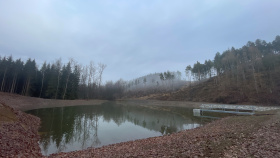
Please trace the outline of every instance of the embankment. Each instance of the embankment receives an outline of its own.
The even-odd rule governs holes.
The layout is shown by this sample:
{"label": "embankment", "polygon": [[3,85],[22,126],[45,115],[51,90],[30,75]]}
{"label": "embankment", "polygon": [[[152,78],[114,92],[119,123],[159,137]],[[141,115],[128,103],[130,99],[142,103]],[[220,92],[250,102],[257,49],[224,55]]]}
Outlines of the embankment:
{"label": "embankment", "polygon": [[39,139],[38,131],[40,124],[40,119],[36,117],[14,109],[6,105],[0,104],[0,157],[42,157],[41,150],[38,143]]}
{"label": "embankment", "polygon": [[242,87],[237,87],[233,84],[229,84],[224,76],[219,77],[221,78],[215,77],[211,78],[203,82],[194,84],[184,87],[177,91],[171,93],[161,94],[156,94],[152,96],[146,98],[162,100],[184,101],[203,102],[207,102],[227,104],[240,104],[255,105],[280,106],[280,85],[279,80],[275,80],[275,84],[273,92],[264,86],[267,83],[262,83],[262,88],[257,91],[253,88],[252,89],[254,82],[253,81]]}
{"label": "embankment", "polygon": [[50,99],[46,99],[31,97],[23,96],[15,94],[0,92],[0,103],[5,104],[18,110],[24,111],[34,109],[44,108],[51,107],[66,106],[85,105],[95,105],[100,104],[106,102],[105,100],[60,100]]}
{"label": "embankment", "polygon": [[[195,129],[183,131],[169,135],[114,144],[98,148],[89,148],[85,150],[76,151],[65,153],[56,153],[48,157],[197,157],[279,157],[280,153],[280,110],[269,111],[261,112],[253,116],[237,116],[225,118]],[[39,119],[35,117],[4,105],[1,105],[0,140],[0,149],[1,153],[0,157],[42,157],[38,143],[39,137],[37,132],[39,125]],[[32,106],[32,103],[39,107],[45,107],[51,101],[34,98],[28,98],[20,96],[7,96],[4,98],[1,94],[1,102],[8,103],[8,105],[19,109],[26,109]],[[52,103],[53,107],[60,102]],[[167,102],[170,103],[175,104],[175,102]],[[41,106],[40,103],[46,104]]]}

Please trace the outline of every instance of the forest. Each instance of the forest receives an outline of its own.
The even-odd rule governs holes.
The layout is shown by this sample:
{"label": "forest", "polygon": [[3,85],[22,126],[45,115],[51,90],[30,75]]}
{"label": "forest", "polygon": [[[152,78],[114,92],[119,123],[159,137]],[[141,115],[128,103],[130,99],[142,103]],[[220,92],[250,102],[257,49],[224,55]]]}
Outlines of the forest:
{"label": "forest", "polygon": [[[35,60],[29,59],[25,62],[20,59],[14,60],[12,56],[6,57],[0,57],[0,91],[34,97],[57,99],[113,99],[125,97],[139,97],[154,94],[160,94],[174,92],[175,98],[184,98],[196,95],[194,91],[189,91],[187,95],[180,89],[183,87],[191,87],[209,80],[213,81],[212,88],[212,92],[207,91],[206,93],[213,93],[213,91],[218,91],[217,96],[210,100],[205,101],[225,102],[226,94],[236,98],[234,102],[247,102],[249,97],[256,96],[259,98],[264,98],[268,102],[273,102],[277,103],[280,97],[280,36],[276,36],[274,41],[268,42],[258,39],[254,42],[249,42],[242,47],[237,49],[233,47],[221,53],[217,52],[213,60],[207,59],[204,63],[196,62],[193,66],[188,65],[185,70],[187,80],[182,80],[182,74],[178,71],[168,71],[160,73],[149,74],[130,81],[125,81],[121,79],[115,82],[111,81],[107,81],[102,85],[102,75],[107,65],[100,63],[96,65],[91,61],[88,65],[84,66],[71,59],[65,64],[59,59],[52,63],[44,62],[39,69]],[[204,85],[205,88],[210,85]],[[225,95],[218,95],[222,93]]]}
{"label": "forest", "polygon": [[210,102],[233,103],[242,103],[246,102],[253,103],[258,103],[279,104],[280,102],[280,36],[276,36],[274,41],[267,43],[266,41],[258,39],[254,42],[249,41],[247,44],[238,49],[231,47],[233,48],[227,50],[222,53],[217,52],[213,60],[207,60],[203,63],[198,62],[193,65],[194,66],[188,65],[185,70],[187,78],[190,80],[198,81],[199,85],[195,86],[189,85],[189,87],[174,93],[168,97],[172,100],[178,100],[186,99],[192,101],[205,101]]}
{"label": "forest", "polygon": [[[238,85],[247,80],[251,80],[252,76],[255,85],[257,84],[256,73],[265,72],[268,78],[271,77],[273,71],[275,72],[279,67],[280,62],[279,58],[280,50],[280,36],[276,36],[275,41],[268,43],[266,41],[258,39],[254,42],[249,41],[248,43],[241,48],[237,49],[233,47],[230,49],[223,52],[222,54],[218,52],[215,56],[213,60],[207,60],[203,63],[198,62],[193,65],[193,68],[191,65],[187,66],[185,70],[187,76],[190,81],[192,76],[194,80],[199,81],[206,78],[210,78],[213,76],[219,76],[223,74],[227,76],[227,81],[234,84]],[[257,92],[258,89],[256,85],[255,88]],[[249,75],[247,79],[246,75]],[[269,87],[272,88],[271,84]],[[235,80],[235,82],[232,81]]]}
{"label": "forest", "polygon": [[[203,63],[197,62],[191,65],[186,66],[185,73],[187,81],[181,80],[181,73],[168,71],[163,73],[157,73],[144,76],[126,83],[125,96],[130,97],[136,97],[151,96],[147,98],[153,98],[165,100],[178,100],[199,101],[228,103],[243,103],[247,102],[252,103],[260,103],[279,104],[280,102],[280,36],[276,36],[274,41],[268,42],[258,39],[254,42],[249,41],[247,44],[238,49],[233,47],[221,53],[217,52],[212,60],[208,59]],[[151,95],[155,93],[155,97]]]}
{"label": "forest", "polygon": [[14,60],[12,56],[7,57],[0,57],[0,91],[4,92],[20,94],[21,95],[35,97],[54,99],[99,99],[111,99],[107,92],[113,90],[109,82],[106,86],[101,85],[102,81],[102,74],[107,65],[99,63],[96,67],[92,61],[89,65],[83,66],[72,59],[71,58],[67,64],[62,64],[61,58],[51,64],[44,62],[40,69],[38,67],[35,60],[29,59],[25,62],[20,59]]}
{"label": "forest", "polygon": [[162,94],[175,91],[179,89],[188,83],[187,81],[182,79],[182,75],[180,71],[167,71],[165,72],[149,74],[148,75],[137,78],[130,81],[125,82],[124,91],[123,96],[127,98],[136,97],[140,97],[147,96],[155,94]]}

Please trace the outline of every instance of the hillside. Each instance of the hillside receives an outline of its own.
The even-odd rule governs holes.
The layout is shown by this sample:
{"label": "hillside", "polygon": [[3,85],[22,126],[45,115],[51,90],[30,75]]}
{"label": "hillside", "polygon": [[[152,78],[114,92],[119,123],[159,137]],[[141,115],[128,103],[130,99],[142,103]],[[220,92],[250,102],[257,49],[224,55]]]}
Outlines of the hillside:
{"label": "hillside", "polygon": [[[227,84],[228,80],[224,76],[211,78],[206,81],[196,85],[192,85],[183,88],[175,92],[171,93],[156,95],[149,99],[170,100],[180,100],[200,102],[212,102],[232,104],[255,104],[276,105],[280,105],[280,75],[274,78],[273,82],[275,86],[273,87],[273,91],[264,86],[268,80],[265,80],[263,74],[258,74],[259,78],[258,86],[259,88],[257,93],[254,87],[254,83],[250,81],[246,84],[242,85],[244,88],[239,88],[232,84],[231,85]],[[216,82],[219,77],[220,82],[217,84]],[[274,74],[280,74],[279,70]]]}
{"label": "hillside", "polygon": [[134,79],[130,81],[125,82],[123,90],[122,99],[138,98],[156,94],[160,94],[175,91],[179,89],[188,83],[188,81],[182,80],[182,76],[181,72],[177,71],[178,72],[172,71],[166,71],[168,72],[150,74]]}
{"label": "hillside", "polygon": [[269,43],[258,39],[254,42],[249,42],[239,49],[233,48],[227,50],[222,53],[217,52],[213,60],[205,60],[205,63],[196,62],[193,66],[186,66],[186,73],[190,80],[192,79],[196,81],[196,85],[192,84],[186,86],[175,92],[169,93],[170,94],[158,95],[154,98],[164,100],[179,100],[198,101],[213,102],[235,104],[245,103],[256,104],[265,104],[280,105],[280,36],[276,36],[275,40]]}

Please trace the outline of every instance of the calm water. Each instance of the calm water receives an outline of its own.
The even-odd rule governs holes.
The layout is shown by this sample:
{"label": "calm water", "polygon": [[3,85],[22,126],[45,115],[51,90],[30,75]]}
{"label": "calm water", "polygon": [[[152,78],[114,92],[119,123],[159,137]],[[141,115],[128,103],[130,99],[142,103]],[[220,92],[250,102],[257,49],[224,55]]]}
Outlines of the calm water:
{"label": "calm water", "polygon": [[86,106],[79,106],[55,108],[50,108],[33,110],[26,112],[41,118],[41,127],[39,131],[41,135],[40,145],[43,154],[47,155],[58,152],[64,152],[85,149],[89,147],[97,147],[127,141],[163,135],[187,129],[195,128],[203,124],[200,118],[194,117],[193,114],[192,109],[186,108],[146,106],[137,106],[119,105],[113,102],[108,102],[100,105]]}

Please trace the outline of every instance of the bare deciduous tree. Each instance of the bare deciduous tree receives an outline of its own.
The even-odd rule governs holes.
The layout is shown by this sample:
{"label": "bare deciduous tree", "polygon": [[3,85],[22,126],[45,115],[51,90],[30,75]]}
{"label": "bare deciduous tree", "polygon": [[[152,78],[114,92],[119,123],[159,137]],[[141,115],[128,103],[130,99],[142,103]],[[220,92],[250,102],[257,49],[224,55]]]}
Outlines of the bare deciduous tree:
{"label": "bare deciduous tree", "polygon": [[99,74],[98,79],[99,79],[98,84],[99,89],[102,82],[102,76],[103,72],[107,65],[100,63],[98,63],[98,76]]}

